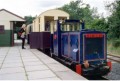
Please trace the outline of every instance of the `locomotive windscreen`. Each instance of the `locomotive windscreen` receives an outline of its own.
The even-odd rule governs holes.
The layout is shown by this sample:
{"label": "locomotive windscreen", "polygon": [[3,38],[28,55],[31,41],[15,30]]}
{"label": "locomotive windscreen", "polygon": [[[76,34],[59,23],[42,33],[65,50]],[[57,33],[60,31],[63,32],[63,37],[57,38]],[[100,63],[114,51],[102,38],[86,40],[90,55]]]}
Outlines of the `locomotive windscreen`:
{"label": "locomotive windscreen", "polygon": [[89,38],[85,38],[85,58],[86,60],[90,60],[97,59],[104,58],[104,44],[103,37],[92,37],[94,38],[90,37],[91,38],[87,37]]}
{"label": "locomotive windscreen", "polygon": [[86,44],[86,52],[87,54],[91,54],[96,53],[96,52],[101,53],[103,48],[102,47],[102,39],[100,38],[95,38],[93,39],[87,38],[86,41],[87,39]]}

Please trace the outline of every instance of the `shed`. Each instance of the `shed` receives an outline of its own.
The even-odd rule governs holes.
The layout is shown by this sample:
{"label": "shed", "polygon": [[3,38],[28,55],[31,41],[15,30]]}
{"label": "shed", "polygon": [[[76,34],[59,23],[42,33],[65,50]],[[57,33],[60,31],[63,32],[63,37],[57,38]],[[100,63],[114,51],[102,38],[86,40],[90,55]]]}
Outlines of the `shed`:
{"label": "shed", "polygon": [[50,31],[50,28],[47,29],[46,27],[50,25],[49,24],[51,21],[63,19],[69,19],[69,14],[66,12],[61,10],[55,9],[50,9],[52,10],[48,10],[42,13],[37,17],[33,20],[33,32],[37,32],[46,31]]}
{"label": "shed", "polygon": [[5,9],[1,9],[0,12],[0,46],[13,46],[14,44],[14,34],[18,32],[16,31],[20,29],[19,28],[23,25],[21,24],[25,23],[25,19],[9,11]]}

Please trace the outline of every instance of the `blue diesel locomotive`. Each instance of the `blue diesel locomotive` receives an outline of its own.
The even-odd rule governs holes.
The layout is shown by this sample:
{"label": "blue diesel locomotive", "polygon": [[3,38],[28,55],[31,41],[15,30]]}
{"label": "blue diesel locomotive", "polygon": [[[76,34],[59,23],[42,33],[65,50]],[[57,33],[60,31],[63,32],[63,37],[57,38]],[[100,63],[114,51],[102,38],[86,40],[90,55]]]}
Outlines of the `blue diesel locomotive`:
{"label": "blue diesel locomotive", "polygon": [[75,68],[76,72],[81,75],[86,76],[98,76],[96,75],[101,76],[105,75],[109,73],[111,69],[111,62],[108,62],[107,59],[107,39],[106,34],[107,33],[94,30],[90,30],[84,29],[84,22],[79,20],[58,20],[51,22],[50,29],[51,27],[51,43],[50,48],[51,52],[51,56],[54,56],[58,58],[67,64]]}

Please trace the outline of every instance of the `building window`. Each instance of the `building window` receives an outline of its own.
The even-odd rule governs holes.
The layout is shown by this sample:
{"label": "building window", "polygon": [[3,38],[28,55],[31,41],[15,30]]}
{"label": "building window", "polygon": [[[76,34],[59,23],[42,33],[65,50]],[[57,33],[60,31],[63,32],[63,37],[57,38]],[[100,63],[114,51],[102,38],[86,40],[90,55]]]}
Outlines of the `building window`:
{"label": "building window", "polygon": [[0,25],[0,34],[5,32],[4,27],[4,25]]}

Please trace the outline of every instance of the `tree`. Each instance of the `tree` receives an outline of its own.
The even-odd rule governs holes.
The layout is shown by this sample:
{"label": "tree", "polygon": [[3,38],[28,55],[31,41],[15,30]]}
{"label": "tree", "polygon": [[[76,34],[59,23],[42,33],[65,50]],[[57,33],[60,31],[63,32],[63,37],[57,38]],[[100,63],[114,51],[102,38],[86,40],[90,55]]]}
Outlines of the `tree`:
{"label": "tree", "polygon": [[36,17],[28,16],[23,17],[25,18],[26,22],[27,25],[32,23],[32,22],[35,18]]}
{"label": "tree", "polygon": [[70,14],[70,19],[78,19],[82,17],[82,12],[81,14],[82,11],[79,5],[82,1],[80,0],[76,1],[72,1],[68,4],[66,4],[62,7],[57,9],[59,9],[65,11]]}
{"label": "tree", "polygon": [[83,3],[82,0],[78,0],[76,1],[72,1],[68,4],[66,4],[62,7],[57,9],[59,9],[65,11],[70,14],[70,19],[84,20],[86,25],[86,28],[90,28],[92,21],[93,23],[94,18],[99,18],[98,14],[96,14],[97,12],[97,8],[90,9],[90,5],[88,4]]}
{"label": "tree", "polygon": [[90,29],[95,29],[101,31],[108,32],[109,30],[108,29],[109,27],[105,19],[106,18],[96,18],[95,20],[94,18],[92,25],[91,23]]}
{"label": "tree", "polygon": [[111,13],[110,17],[108,17],[109,33],[109,37],[111,38],[115,38],[119,39],[120,37],[120,1],[117,0],[112,3],[106,6],[109,10]]}

